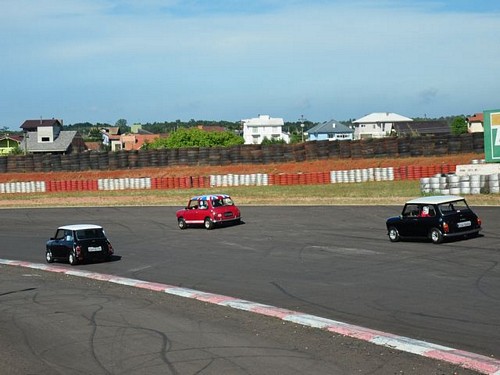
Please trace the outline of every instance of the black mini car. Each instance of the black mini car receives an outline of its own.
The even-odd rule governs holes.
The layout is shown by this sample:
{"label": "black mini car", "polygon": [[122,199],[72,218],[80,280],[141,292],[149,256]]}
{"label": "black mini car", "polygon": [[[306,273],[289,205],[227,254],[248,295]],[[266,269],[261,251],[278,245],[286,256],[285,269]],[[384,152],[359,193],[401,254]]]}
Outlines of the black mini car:
{"label": "black mini car", "polygon": [[106,236],[102,227],[97,225],[89,224],[78,224],[76,225],[70,225],[59,227],[56,232],[54,237],[47,241],[46,246],[46,262],[51,263],[57,260],[62,260],[67,261],[72,265],[93,260],[109,261],[113,253],[113,248]]}
{"label": "black mini car", "polygon": [[396,242],[402,239],[407,239],[428,238],[434,243],[440,243],[446,238],[476,236],[481,229],[481,221],[468,205],[463,197],[455,196],[431,196],[414,199],[406,202],[401,215],[387,219],[386,223],[387,231],[390,241]]}

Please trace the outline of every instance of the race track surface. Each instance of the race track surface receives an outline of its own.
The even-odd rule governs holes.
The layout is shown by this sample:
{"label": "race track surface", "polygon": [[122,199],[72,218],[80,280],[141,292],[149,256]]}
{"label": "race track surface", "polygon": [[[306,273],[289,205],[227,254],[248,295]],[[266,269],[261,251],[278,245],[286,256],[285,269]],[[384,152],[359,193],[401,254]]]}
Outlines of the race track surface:
{"label": "race track surface", "polygon": [[[60,224],[91,223],[104,225],[118,255],[113,262],[81,265],[79,269],[186,287],[272,305],[443,345],[488,356],[499,357],[500,326],[499,239],[493,226],[500,213],[500,209],[483,207],[475,209],[484,221],[484,237],[435,245],[425,242],[404,242],[393,244],[388,241],[384,227],[385,217],[399,214],[399,207],[241,207],[245,224],[208,231],[200,228],[178,230],[175,220],[175,208],[170,207],[37,209],[1,210],[3,229],[0,258],[44,263],[44,243]],[[336,370],[316,373],[350,373],[338,364]]]}

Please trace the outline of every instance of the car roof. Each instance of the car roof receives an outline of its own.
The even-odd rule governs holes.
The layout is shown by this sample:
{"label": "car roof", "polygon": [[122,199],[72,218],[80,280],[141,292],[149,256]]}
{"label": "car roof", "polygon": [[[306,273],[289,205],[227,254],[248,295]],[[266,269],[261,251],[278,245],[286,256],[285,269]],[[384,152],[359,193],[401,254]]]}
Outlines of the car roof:
{"label": "car roof", "polygon": [[429,196],[417,198],[414,199],[406,202],[408,204],[440,204],[453,202],[461,200],[464,200],[464,198],[460,196],[450,195],[442,195],[440,196]]}
{"label": "car roof", "polygon": [[98,225],[90,224],[74,224],[72,225],[67,225],[59,227],[58,229],[71,230],[76,230],[95,229],[102,229],[102,227]]}
{"label": "car roof", "polygon": [[216,199],[220,199],[229,198],[229,195],[225,194],[208,194],[210,195],[205,195],[195,196],[190,199],[193,200],[203,200],[201,201]]}

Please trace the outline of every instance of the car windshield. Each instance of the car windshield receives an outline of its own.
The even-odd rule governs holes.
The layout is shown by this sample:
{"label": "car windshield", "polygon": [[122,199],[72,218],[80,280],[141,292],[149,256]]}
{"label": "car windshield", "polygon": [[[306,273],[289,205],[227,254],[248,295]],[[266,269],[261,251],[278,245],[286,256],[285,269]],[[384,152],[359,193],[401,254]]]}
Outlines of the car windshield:
{"label": "car windshield", "polygon": [[455,201],[441,204],[438,206],[440,211],[444,214],[447,214],[454,213],[466,210],[469,210],[469,207],[465,201],[466,200],[458,200],[460,201]]}
{"label": "car windshield", "polygon": [[104,239],[106,238],[104,233],[102,229],[100,228],[97,228],[93,229],[87,229],[77,230],[76,233],[77,239],[81,240],[90,239]]}

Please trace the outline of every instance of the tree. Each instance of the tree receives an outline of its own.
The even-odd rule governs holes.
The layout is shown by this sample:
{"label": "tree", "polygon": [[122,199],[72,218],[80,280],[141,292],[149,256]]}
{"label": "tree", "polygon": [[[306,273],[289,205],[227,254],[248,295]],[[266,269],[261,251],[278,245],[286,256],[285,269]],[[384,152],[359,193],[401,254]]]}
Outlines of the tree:
{"label": "tree", "polygon": [[229,131],[219,132],[209,132],[196,128],[182,128],[173,132],[166,138],[160,138],[156,139],[150,143],[145,144],[143,148],[149,149],[168,148],[202,147],[226,147],[243,144],[244,142],[243,138]]}
{"label": "tree", "polygon": [[267,145],[282,144],[286,144],[286,142],[282,139],[276,139],[274,138],[270,139],[266,137],[265,137],[261,143],[261,145]]}
{"label": "tree", "polygon": [[467,122],[465,118],[466,117],[460,116],[454,118],[450,126],[451,127],[451,131],[453,135],[458,135],[467,133]]}
{"label": "tree", "polygon": [[127,127],[127,120],[125,119],[120,119],[116,121],[115,126],[119,127],[120,129],[120,133],[122,134],[129,133],[131,129],[128,125]]}

